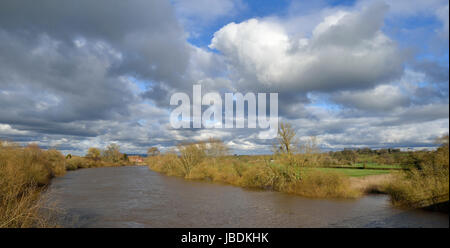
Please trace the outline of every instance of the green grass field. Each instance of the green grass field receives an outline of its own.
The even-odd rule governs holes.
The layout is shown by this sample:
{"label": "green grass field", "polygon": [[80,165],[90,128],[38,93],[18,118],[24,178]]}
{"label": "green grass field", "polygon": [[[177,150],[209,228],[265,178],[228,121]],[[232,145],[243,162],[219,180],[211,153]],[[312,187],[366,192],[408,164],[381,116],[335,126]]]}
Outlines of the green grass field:
{"label": "green grass field", "polygon": [[[365,168],[370,169],[402,169],[402,166],[400,165],[379,164],[377,164],[379,163],[366,163],[365,166]],[[345,165],[341,167],[349,167],[362,168],[364,167],[364,163],[357,163],[350,165]],[[340,166],[335,166],[338,167]]]}
{"label": "green grass field", "polygon": [[[402,169],[402,166],[400,165],[381,164],[376,163],[366,163],[366,168],[371,169],[378,169],[382,168],[387,169]],[[363,167],[364,165],[364,163],[357,163],[353,166],[359,167]]]}
{"label": "green grass field", "polygon": [[338,168],[314,168],[314,169],[326,172],[335,172],[343,174],[350,177],[359,177],[373,175],[387,174],[391,172],[388,170],[365,169],[358,169]]}

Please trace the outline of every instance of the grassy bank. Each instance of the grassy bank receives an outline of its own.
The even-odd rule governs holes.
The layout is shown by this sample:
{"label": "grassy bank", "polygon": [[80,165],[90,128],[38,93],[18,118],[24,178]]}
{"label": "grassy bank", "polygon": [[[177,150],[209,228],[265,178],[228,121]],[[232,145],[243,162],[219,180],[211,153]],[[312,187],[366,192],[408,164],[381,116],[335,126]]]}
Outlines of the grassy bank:
{"label": "grassy bank", "polygon": [[[199,180],[224,183],[247,188],[255,188],[271,190],[295,194],[308,197],[352,198],[360,196],[360,192],[350,187],[350,182],[348,177],[344,175],[330,171],[310,170],[301,170],[297,167],[288,164],[272,163],[268,160],[260,159],[256,157],[252,160],[244,160],[223,154],[218,154],[214,150],[218,148],[210,147],[208,143],[191,143],[179,145],[177,153],[173,152],[162,155],[148,157],[147,162],[150,169],[172,176],[177,176],[192,180]],[[216,147],[225,147],[221,142],[215,142]]]}
{"label": "grassy bank", "polygon": [[47,227],[56,225],[51,222],[51,218],[41,213],[43,207],[42,200],[40,197],[41,193],[50,182],[51,178],[65,174],[65,157],[59,152],[55,150],[42,150],[38,147],[34,145],[26,147],[22,147],[12,144],[6,145],[0,142],[0,227]]}
{"label": "grassy bank", "polygon": [[53,227],[58,225],[53,219],[53,212],[57,209],[53,209],[52,203],[44,205],[45,199],[42,199],[42,193],[51,182],[51,178],[64,175],[66,171],[87,168],[109,166],[120,166],[129,164],[125,156],[118,151],[118,146],[109,146],[106,150],[102,151],[96,148],[91,149],[85,157],[73,156],[65,156],[58,151],[53,149],[45,150],[41,149],[36,145],[31,145],[23,147],[13,143],[0,141],[0,228],[31,227]]}
{"label": "grassy bank", "polygon": [[357,197],[367,192],[388,193],[394,205],[409,207],[424,207],[447,201],[449,197],[449,157],[448,136],[444,136],[439,140],[441,147],[435,151],[401,152],[397,149],[385,149],[374,151],[369,149],[349,150],[327,153],[320,153],[316,147],[314,140],[299,148],[294,145],[294,134],[288,125],[281,125],[278,135],[279,142],[273,155],[249,156],[228,156],[226,146],[219,141],[181,144],[174,151],[161,155],[148,157],[147,162],[150,169],[169,175],[182,177],[187,179],[208,181],[225,183],[243,187],[266,189],[312,197],[349,198]]}

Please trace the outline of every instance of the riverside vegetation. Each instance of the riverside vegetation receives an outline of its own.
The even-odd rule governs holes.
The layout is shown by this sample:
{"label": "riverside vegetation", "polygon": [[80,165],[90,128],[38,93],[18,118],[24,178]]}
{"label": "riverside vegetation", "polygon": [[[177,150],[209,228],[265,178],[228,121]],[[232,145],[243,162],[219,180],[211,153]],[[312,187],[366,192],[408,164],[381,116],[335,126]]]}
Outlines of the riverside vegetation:
{"label": "riverside vegetation", "polygon": [[[156,147],[149,148],[146,161],[150,169],[172,176],[178,176],[190,180],[199,180],[224,183],[249,188],[256,188],[290,193],[308,197],[337,198],[355,198],[366,192],[375,191],[389,194],[394,205],[417,208],[447,202],[449,197],[449,157],[448,134],[439,140],[440,147],[434,151],[401,152],[395,149],[372,150],[368,148],[324,153],[318,149],[317,140],[313,137],[300,145],[290,124],[281,124],[278,133],[277,143],[273,147],[273,155],[245,156],[231,156],[227,147],[221,140],[211,139],[205,142],[185,143],[178,144],[176,148],[162,155]],[[111,144],[104,150],[90,147],[85,157],[65,155],[54,149],[44,150],[33,144],[25,147],[9,142],[0,142],[0,227],[50,227],[57,226],[50,213],[57,210],[44,204],[43,194],[53,177],[65,175],[66,171],[84,168],[130,165],[127,155],[120,153],[119,145]],[[375,179],[389,175],[390,180],[383,180],[381,184]],[[364,185],[355,187],[355,183]]]}
{"label": "riverside vegetation", "polygon": [[23,147],[13,143],[0,141],[0,228],[11,227],[52,227],[57,226],[57,222],[52,218],[57,208],[44,204],[43,193],[49,184],[52,178],[56,176],[63,176],[67,170],[73,170],[83,168],[106,166],[117,166],[129,164],[125,156],[119,152],[119,147],[115,144],[110,145],[103,151],[97,148],[90,148],[87,155],[83,157],[69,155],[65,157],[62,153],[54,149],[44,150],[33,144]]}
{"label": "riverside vegetation", "polygon": [[[221,141],[215,140],[211,140],[207,142],[187,143],[178,145],[177,149],[179,156],[176,151],[169,152],[163,155],[148,157],[147,162],[150,168],[156,171],[161,172],[167,175],[178,176],[193,180],[201,180],[224,183],[250,188],[266,189],[312,197],[358,197],[361,192],[351,189],[349,180],[346,176],[336,172],[324,172],[317,170],[312,170],[304,169],[286,162],[287,157],[280,157],[280,161],[274,162],[270,156],[253,156],[251,160],[247,161],[238,157],[228,156],[222,153],[227,150],[225,146]],[[218,147],[221,152],[216,152]]]}
{"label": "riverside vegetation", "polygon": [[[402,152],[397,149],[388,149],[372,150],[368,148],[355,150],[346,150],[335,152],[321,153],[314,137],[300,145],[293,128],[289,124],[281,123],[278,133],[277,142],[274,146],[272,155],[250,156],[229,156],[227,146],[219,140],[211,139],[205,142],[187,143],[178,144],[177,148],[164,154],[153,155],[149,154],[146,161],[150,169],[172,176],[177,176],[192,180],[200,180],[224,183],[249,188],[266,189],[295,194],[308,197],[355,198],[366,192],[388,193],[395,205],[409,207],[423,207],[447,201],[449,197],[449,158],[448,135],[439,139],[440,147],[435,151]],[[365,180],[366,184],[361,187],[354,187],[352,177],[360,177],[383,174],[391,174],[391,180],[381,180],[377,183],[372,180]]]}

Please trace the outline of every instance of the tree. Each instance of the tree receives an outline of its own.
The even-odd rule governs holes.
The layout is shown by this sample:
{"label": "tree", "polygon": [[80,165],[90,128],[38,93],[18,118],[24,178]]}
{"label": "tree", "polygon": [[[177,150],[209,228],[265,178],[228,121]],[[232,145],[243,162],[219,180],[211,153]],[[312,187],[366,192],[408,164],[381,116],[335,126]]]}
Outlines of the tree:
{"label": "tree", "polygon": [[296,144],[297,142],[295,138],[296,134],[295,131],[289,123],[280,123],[280,125],[278,129],[278,134],[277,139],[279,147],[276,149],[277,153],[284,154],[291,154],[296,151],[295,150]]}
{"label": "tree", "polygon": [[129,162],[129,158],[127,154],[125,153],[124,152],[122,159],[123,161],[128,162]]}
{"label": "tree", "polygon": [[306,154],[315,154],[320,153],[320,149],[318,144],[317,137],[313,136],[310,136],[301,146],[301,151]]}
{"label": "tree", "polygon": [[304,166],[318,166],[320,163],[321,154],[320,153],[320,148],[319,148],[317,139],[315,136],[311,136],[304,141],[300,147],[300,151],[301,153],[299,156],[299,163]]}
{"label": "tree", "polygon": [[107,161],[116,163],[120,161],[122,157],[122,154],[120,153],[120,149],[119,145],[115,144],[116,143],[112,143],[108,145],[106,149],[103,153],[103,156],[105,159]]}
{"label": "tree", "polygon": [[158,156],[160,153],[159,149],[156,147],[151,147],[147,150],[147,154],[150,158],[150,156]]}
{"label": "tree", "polygon": [[205,143],[199,142],[201,143],[191,143],[179,144],[178,143],[177,148],[180,154],[179,160],[184,170],[186,176],[189,176],[192,169],[193,168],[197,165],[202,162],[202,160],[206,157],[205,150],[206,150]]}
{"label": "tree", "polygon": [[296,167],[302,164],[301,163],[298,152],[298,142],[295,131],[292,126],[288,123],[280,123],[278,130],[277,142],[274,146],[274,153],[279,156],[279,160],[281,163],[289,165],[291,167]]}
{"label": "tree", "polygon": [[341,154],[343,159],[348,163],[353,164],[356,162],[357,156],[356,152],[350,149],[343,148],[345,149],[339,153]]}
{"label": "tree", "polygon": [[93,147],[89,148],[87,153],[86,156],[88,158],[95,160],[95,161],[100,160],[101,154],[101,150],[97,148]]}
{"label": "tree", "polygon": [[437,143],[441,144],[440,145],[440,146],[436,151],[435,158],[436,164],[447,168],[448,171],[449,163],[449,135],[447,134],[437,139]]}
{"label": "tree", "polygon": [[212,157],[221,157],[229,155],[229,149],[226,144],[224,144],[222,140],[218,139],[210,138],[208,142],[207,143],[206,155]]}

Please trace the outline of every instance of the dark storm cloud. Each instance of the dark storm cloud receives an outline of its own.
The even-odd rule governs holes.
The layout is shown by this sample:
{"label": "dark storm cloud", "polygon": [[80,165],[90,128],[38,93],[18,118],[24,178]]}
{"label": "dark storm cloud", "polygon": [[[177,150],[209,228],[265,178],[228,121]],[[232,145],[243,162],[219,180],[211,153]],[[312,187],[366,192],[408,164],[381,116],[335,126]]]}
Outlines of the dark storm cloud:
{"label": "dark storm cloud", "polygon": [[122,57],[120,61],[113,64],[111,71],[121,74],[133,74],[158,81],[177,82],[180,75],[186,67],[188,59],[188,52],[184,38],[183,31],[176,20],[171,6],[168,1],[112,1],[105,0],[93,1],[86,0],[80,1],[69,1],[47,0],[36,2],[9,0],[0,2],[0,27],[10,33],[26,33],[29,39],[40,34],[45,34],[70,46],[74,46],[73,40],[79,38],[104,42],[120,52]]}
{"label": "dark storm cloud", "polygon": [[73,40],[80,37],[89,40],[96,40],[103,41],[119,51],[123,57],[120,63],[114,64],[114,69],[119,73],[134,73],[143,77],[149,77],[155,80],[176,80],[178,72],[182,72],[187,64],[188,57],[183,32],[175,18],[171,5],[168,1],[114,1],[104,0],[92,1],[86,0],[74,1],[45,0],[41,1],[6,0],[0,3],[0,27],[8,32],[30,34],[29,38],[41,34],[45,34],[57,40],[73,45]]}
{"label": "dark storm cloud", "polygon": [[[82,121],[111,120],[130,116],[129,106],[139,101],[139,96],[134,95],[126,76],[132,76],[148,81],[162,82],[174,85],[179,84],[188,62],[189,52],[182,29],[175,18],[169,1],[60,1],[56,0],[32,1],[7,1],[0,2],[0,93],[1,97],[0,122],[10,124],[15,128],[37,132],[87,136],[95,136],[102,132],[94,129]],[[159,94],[154,97],[163,97]]]}

